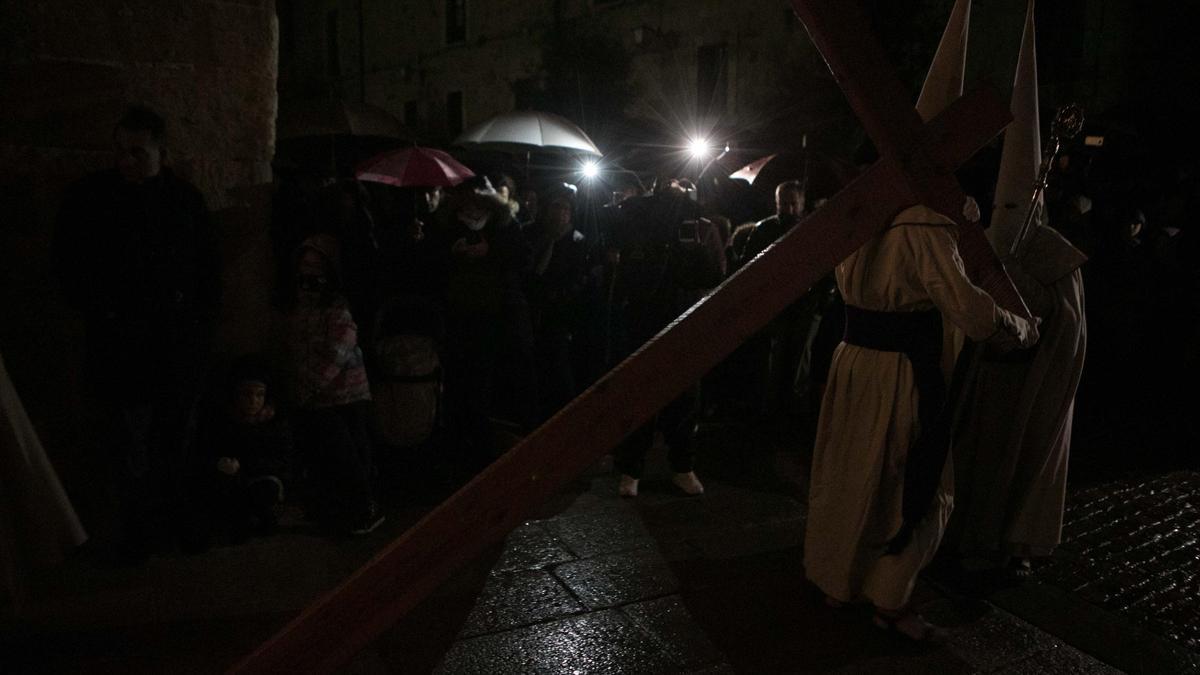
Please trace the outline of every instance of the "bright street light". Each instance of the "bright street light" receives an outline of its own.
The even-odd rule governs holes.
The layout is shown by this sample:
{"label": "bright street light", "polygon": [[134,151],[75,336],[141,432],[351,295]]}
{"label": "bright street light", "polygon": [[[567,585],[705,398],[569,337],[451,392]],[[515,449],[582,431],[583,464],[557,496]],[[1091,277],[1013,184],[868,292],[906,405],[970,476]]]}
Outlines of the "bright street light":
{"label": "bright street light", "polygon": [[581,170],[583,177],[589,179],[597,177],[599,174],[599,165],[593,160],[588,160],[583,163]]}
{"label": "bright street light", "polygon": [[711,151],[709,144],[708,139],[704,138],[694,138],[689,143],[688,147],[693,159],[702,160],[706,159]]}

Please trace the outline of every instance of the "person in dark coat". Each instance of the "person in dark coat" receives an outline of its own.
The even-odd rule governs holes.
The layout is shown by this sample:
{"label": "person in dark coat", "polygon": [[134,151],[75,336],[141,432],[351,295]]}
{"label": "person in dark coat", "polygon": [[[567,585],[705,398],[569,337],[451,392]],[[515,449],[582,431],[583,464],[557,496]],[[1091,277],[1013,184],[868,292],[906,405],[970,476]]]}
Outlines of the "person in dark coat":
{"label": "person in dark coat", "polygon": [[533,243],[533,265],[529,294],[533,312],[539,389],[543,419],[547,418],[572,399],[578,392],[578,379],[575,372],[576,355],[574,351],[576,339],[586,327],[587,292],[590,284],[588,244],[583,234],[576,229],[572,220],[574,190],[565,185],[550,192],[543,210],[529,235]]}
{"label": "person in dark coat", "polygon": [[[811,290],[789,306],[750,342],[762,357],[761,367],[765,368],[765,385],[761,411],[769,416],[783,416],[784,421],[815,426],[816,398],[810,398],[808,407],[800,404],[812,385],[813,344],[820,326],[823,312],[831,303],[836,287],[831,273],[815,284]],[[776,214],[758,222],[749,236],[744,253],[744,260],[752,259],[796,226],[806,213],[806,192],[804,184],[798,181],[786,181],[778,185],[775,192]]]}
{"label": "person in dark coat", "polygon": [[[673,320],[705,292],[722,281],[724,256],[723,243],[715,225],[701,217],[700,207],[688,196],[688,191],[676,182],[651,196],[631,198],[621,203],[613,234],[613,258],[618,261],[613,295],[614,311],[619,313],[622,328],[620,357],[629,355]],[[616,467],[621,474],[619,493],[627,497],[637,496],[647,452],[653,442],[655,431],[661,431],[669,448],[668,458],[676,485],[687,494],[698,495],[704,490],[694,471],[693,434],[697,419],[699,402],[698,387],[693,387],[665,407],[654,419],[633,432],[614,453]]]}
{"label": "person in dark coat", "polygon": [[151,546],[181,514],[181,486],[201,379],[208,359],[220,292],[217,256],[207,209],[200,191],[163,165],[165,122],[149,108],[134,107],[121,118],[114,131],[117,166],[85,177],[67,190],[58,219],[54,250],[62,290],[68,303],[82,313],[86,327],[85,373],[106,426],[98,435],[110,451],[122,502],[121,553],[132,562],[146,558]]}
{"label": "person in dark coat", "polygon": [[[502,449],[494,434],[491,418],[502,414],[526,430],[536,422],[536,382],[533,364],[533,334],[528,303],[523,285],[531,262],[527,241],[512,223],[509,207],[485,179],[461,184],[447,198],[447,203],[439,212],[444,214],[432,235],[433,249],[446,260],[446,396],[449,427],[455,435],[457,471],[464,479],[488,465]],[[507,403],[505,411],[496,410],[496,402]]]}

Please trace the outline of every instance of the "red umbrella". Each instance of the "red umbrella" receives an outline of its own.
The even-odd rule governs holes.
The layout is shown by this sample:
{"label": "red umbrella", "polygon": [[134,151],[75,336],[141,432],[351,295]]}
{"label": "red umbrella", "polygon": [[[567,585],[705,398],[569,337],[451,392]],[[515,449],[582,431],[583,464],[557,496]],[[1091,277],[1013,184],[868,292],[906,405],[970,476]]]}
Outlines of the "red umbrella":
{"label": "red umbrella", "polygon": [[356,169],[354,176],[360,180],[380,183],[401,187],[452,187],[475,175],[473,171],[460,163],[444,151],[414,146],[385,152],[361,163]]}
{"label": "red umbrella", "polygon": [[778,155],[772,154],[754,161],[728,176],[734,179],[742,179],[752,184],[766,165]]}

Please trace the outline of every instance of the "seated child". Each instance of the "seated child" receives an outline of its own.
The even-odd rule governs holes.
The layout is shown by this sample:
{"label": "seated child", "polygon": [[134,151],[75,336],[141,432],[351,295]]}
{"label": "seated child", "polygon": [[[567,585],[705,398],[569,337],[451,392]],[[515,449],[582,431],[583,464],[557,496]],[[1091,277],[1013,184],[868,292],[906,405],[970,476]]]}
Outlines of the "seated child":
{"label": "seated child", "polygon": [[248,532],[269,533],[277,526],[278,508],[284,498],[284,486],[292,454],[292,438],[288,424],[275,410],[271,396],[269,371],[254,358],[244,357],[232,365],[223,403],[204,437],[203,456],[208,458],[208,467],[205,471],[210,511],[218,527],[226,527],[235,541],[243,538]]}

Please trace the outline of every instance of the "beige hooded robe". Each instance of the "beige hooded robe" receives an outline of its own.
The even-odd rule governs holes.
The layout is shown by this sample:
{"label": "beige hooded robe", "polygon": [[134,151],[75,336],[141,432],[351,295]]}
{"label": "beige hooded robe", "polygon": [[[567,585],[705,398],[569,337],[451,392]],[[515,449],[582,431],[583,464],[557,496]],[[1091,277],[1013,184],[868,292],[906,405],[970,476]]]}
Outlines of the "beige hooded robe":
{"label": "beige hooded robe", "polygon": [[1039,342],[1032,350],[1020,350],[1004,357],[989,357],[985,350],[966,398],[966,412],[954,451],[960,497],[961,547],[966,554],[997,551],[1025,557],[1050,555],[1060,540],[1075,395],[1083,367],[1086,345],[1083,284],[1080,267],[1087,258],[1053,229],[1036,224],[1017,264],[1008,264],[1010,274],[1034,315],[1042,319]]}
{"label": "beige hooded robe", "polygon": [[[905,462],[908,451],[918,434],[918,399],[911,364],[903,353],[877,351],[842,342],[835,353],[819,419],[812,471],[805,548],[806,575],[827,595],[841,601],[867,600],[884,609],[897,610],[906,606],[919,570],[933,557],[952,508],[952,471],[943,471],[942,490],[906,548],[900,554],[881,557],[884,547],[901,525]],[[875,311],[904,312],[936,309],[974,341],[988,339],[1003,325],[1013,325],[1013,320],[988,294],[968,281],[957,247],[957,235],[952,220],[918,205],[897,215],[894,225],[859,249],[836,268],[837,283],[847,304]]]}

